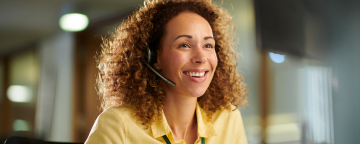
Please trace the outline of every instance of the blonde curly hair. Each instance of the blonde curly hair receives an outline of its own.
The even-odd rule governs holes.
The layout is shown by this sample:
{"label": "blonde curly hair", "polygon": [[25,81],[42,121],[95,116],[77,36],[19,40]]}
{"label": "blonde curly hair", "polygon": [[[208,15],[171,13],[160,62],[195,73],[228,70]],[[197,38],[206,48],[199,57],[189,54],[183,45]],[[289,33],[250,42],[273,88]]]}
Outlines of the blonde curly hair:
{"label": "blonde curly hair", "polygon": [[165,27],[168,21],[180,13],[186,11],[198,14],[208,21],[212,29],[215,41],[215,49],[218,60],[218,65],[215,71],[212,81],[203,96],[198,98],[198,102],[201,108],[205,110],[210,120],[213,113],[220,109],[226,109],[230,110],[232,104],[240,109],[247,104],[247,90],[241,76],[236,68],[237,64],[237,57],[233,49],[233,36],[235,27],[229,14],[224,10],[211,3],[209,0],[175,0],[171,1],[151,0],[145,0],[144,5],[139,7],[134,13],[121,23],[114,33],[103,39],[102,47],[95,57],[98,65],[99,72],[97,78],[97,91],[101,101],[101,109],[117,106],[127,106],[131,108],[135,115],[144,125],[148,126],[157,119],[161,119],[165,97],[165,93],[160,84],[161,79],[152,72],[146,65],[143,60],[144,53],[148,47],[159,49],[160,41],[165,31]]}

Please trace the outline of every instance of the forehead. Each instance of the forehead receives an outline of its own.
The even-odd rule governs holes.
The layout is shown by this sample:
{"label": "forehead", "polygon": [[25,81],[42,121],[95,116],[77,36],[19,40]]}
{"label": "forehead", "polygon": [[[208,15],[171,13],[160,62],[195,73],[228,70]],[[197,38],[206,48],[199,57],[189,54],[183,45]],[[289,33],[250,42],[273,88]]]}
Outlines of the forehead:
{"label": "forehead", "polygon": [[[190,35],[195,34],[200,32],[200,35],[213,36],[211,27],[207,20],[201,16],[195,13],[191,12],[181,12],[181,13],[173,18],[167,23],[166,28],[166,35],[183,35],[185,34]],[[172,36],[175,37],[177,36]]]}

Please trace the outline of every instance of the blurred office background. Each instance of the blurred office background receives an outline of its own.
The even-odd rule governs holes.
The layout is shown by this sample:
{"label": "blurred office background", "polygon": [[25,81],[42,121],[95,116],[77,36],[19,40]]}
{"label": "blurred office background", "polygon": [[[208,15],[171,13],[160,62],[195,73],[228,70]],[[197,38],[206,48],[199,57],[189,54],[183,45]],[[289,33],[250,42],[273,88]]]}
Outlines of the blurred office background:
{"label": "blurred office background", "polygon": [[[360,10],[360,0],[213,0],[217,5],[226,9],[233,17],[236,27],[237,44],[235,49],[239,52],[238,67],[248,87],[248,95],[249,105],[241,110],[249,143],[360,143]],[[60,142],[84,142],[99,112],[99,100],[94,87],[97,70],[93,57],[101,42],[101,36],[106,36],[110,32],[139,5],[143,5],[143,0],[30,0],[0,0],[0,142],[4,142],[9,136],[20,136]],[[88,22],[86,29],[76,31],[66,27],[60,28],[60,17],[70,13],[80,13],[87,16]],[[80,24],[82,17],[72,20]]]}

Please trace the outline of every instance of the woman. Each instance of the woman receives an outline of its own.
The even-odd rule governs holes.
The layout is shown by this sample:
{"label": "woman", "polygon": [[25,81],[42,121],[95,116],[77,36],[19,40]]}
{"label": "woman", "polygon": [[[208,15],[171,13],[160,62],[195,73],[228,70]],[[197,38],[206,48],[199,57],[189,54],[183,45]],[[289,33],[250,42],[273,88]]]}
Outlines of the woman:
{"label": "woman", "polygon": [[233,39],[228,30],[233,29],[231,18],[228,13],[207,1],[188,1],[148,1],[127,19],[123,22],[112,36],[104,40],[103,47],[97,58],[99,70],[99,75],[97,81],[99,94],[102,100],[103,113],[98,117],[91,131],[86,143],[140,143],[144,144],[171,143],[247,143],[240,113],[238,109],[246,105],[246,87],[240,75],[236,70],[237,60],[234,52],[231,48]]}

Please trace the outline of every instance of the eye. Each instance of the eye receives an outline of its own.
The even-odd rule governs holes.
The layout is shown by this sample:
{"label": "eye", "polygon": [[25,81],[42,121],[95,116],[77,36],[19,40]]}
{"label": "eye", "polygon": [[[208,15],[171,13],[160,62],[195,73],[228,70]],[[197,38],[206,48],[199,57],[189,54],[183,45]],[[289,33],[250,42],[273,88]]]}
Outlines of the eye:
{"label": "eye", "polygon": [[205,44],[204,48],[205,47],[206,48],[213,48],[213,45],[211,43]]}
{"label": "eye", "polygon": [[178,46],[180,47],[179,48],[185,47],[183,48],[187,48],[191,47],[187,44],[182,44]]}

